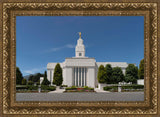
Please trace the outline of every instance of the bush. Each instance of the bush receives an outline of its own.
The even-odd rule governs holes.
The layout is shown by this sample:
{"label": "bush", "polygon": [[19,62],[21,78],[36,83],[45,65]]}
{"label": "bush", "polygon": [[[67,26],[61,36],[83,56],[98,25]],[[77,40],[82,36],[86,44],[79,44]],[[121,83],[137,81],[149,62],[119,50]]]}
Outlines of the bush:
{"label": "bush", "polygon": [[54,86],[50,86],[42,85],[41,88],[43,90],[47,90],[52,91],[56,90],[56,87]]}
{"label": "bush", "polygon": [[103,88],[105,91],[117,91],[118,90],[118,86],[107,86]]}
{"label": "bush", "polygon": [[26,85],[27,84],[27,80],[23,78],[22,83],[22,85]]}
{"label": "bush", "polygon": [[38,90],[38,86],[28,85],[27,88],[29,90]]}
{"label": "bush", "polygon": [[90,88],[88,86],[84,86],[85,89]]}
{"label": "bush", "polygon": [[81,87],[71,86],[73,87],[68,87],[64,89],[67,90],[72,90],[80,92],[81,90],[82,92],[88,90],[90,91],[91,90],[95,91],[93,90],[95,89],[87,86]]}
{"label": "bush", "polygon": [[71,90],[73,88],[70,87],[68,87],[64,89],[68,90]]}
{"label": "bush", "polygon": [[36,82],[36,85],[40,85],[40,82]]}
{"label": "bush", "polygon": [[25,85],[26,86],[22,85],[20,86],[16,86],[16,90],[27,90],[29,88]]}
{"label": "bush", "polygon": [[61,85],[61,87],[68,87],[68,85]]}
{"label": "bush", "polygon": [[35,83],[32,81],[28,81],[27,85],[28,84],[29,85],[33,85]]}
{"label": "bush", "polygon": [[143,89],[144,87],[144,85],[133,85],[129,86],[122,86],[122,89]]}
{"label": "bush", "polygon": [[112,89],[112,87],[103,87],[104,90],[108,91]]}
{"label": "bush", "polygon": [[70,87],[73,89],[74,89],[78,88],[75,86]]}

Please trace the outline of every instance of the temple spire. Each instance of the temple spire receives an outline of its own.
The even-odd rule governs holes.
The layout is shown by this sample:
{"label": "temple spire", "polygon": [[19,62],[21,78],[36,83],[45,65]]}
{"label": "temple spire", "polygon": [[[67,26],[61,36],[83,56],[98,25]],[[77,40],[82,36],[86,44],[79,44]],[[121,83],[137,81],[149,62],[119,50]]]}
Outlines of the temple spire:
{"label": "temple spire", "polygon": [[79,38],[81,38],[81,32],[79,32]]}
{"label": "temple spire", "polygon": [[78,57],[85,57],[85,47],[83,43],[83,39],[81,37],[81,32],[79,32],[79,39],[77,40],[77,44],[75,50],[75,56]]}

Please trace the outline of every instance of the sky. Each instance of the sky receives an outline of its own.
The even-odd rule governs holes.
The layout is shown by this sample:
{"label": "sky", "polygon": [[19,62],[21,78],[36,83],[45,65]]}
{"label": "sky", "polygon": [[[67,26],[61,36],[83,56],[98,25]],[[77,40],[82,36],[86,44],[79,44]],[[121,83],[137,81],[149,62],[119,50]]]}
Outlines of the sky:
{"label": "sky", "polygon": [[36,73],[44,73],[45,70],[47,70],[47,64],[50,62],[64,62],[67,57],[75,57],[75,47],[79,36],[78,32],[82,32],[82,39],[84,40],[84,44],[86,49],[86,56],[95,58],[97,62],[121,62],[134,63],[139,66],[140,61],[144,56],[144,16],[17,16],[16,19],[16,64],[20,69],[23,75],[23,76]]}

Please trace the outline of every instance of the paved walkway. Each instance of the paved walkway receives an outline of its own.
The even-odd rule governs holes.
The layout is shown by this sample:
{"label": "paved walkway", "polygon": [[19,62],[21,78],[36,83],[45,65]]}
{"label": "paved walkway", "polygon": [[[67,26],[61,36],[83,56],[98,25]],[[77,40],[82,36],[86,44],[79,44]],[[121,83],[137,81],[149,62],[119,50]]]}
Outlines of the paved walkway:
{"label": "paved walkway", "polygon": [[144,92],[117,92],[99,93],[101,92],[97,93],[93,92],[87,93],[79,93],[75,92],[73,93],[16,93],[16,100],[19,101],[144,101]]}
{"label": "paved walkway", "polygon": [[62,93],[66,90],[64,89],[57,89],[54,91],[47,92],[50,93]]}
{"label": "paved walkway", "polygon": [[98,93],[109,93],[109,91],[107,91],[97,88],[93,89]]}

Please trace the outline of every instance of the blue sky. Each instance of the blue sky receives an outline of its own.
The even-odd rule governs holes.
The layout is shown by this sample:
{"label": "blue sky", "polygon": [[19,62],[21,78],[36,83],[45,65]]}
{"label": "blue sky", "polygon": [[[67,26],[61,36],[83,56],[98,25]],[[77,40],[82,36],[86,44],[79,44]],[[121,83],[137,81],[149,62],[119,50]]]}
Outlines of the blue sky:
{"label": "blue sky", "polygon": [[95,58],[97,62],[121,62],[134,63],[138,66],[140,61],[144,56],[144,16],[17,16],[16,19],[16,64],[20,69],[24,76],[29,74],[36,73],[41,72],[39,73],[44,73],[48,62],[63,62],[66,57],[75,57],[75,46],[79,37],[78,32],[82,32],[82,38],[86,47],[86,56]]}

